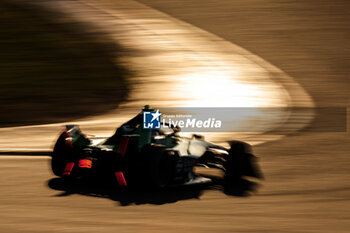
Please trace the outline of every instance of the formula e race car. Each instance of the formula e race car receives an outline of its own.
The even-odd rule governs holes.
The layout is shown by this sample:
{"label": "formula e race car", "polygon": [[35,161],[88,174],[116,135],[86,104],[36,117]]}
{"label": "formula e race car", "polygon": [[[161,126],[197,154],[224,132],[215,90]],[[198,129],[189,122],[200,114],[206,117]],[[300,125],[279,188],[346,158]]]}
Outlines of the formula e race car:
{"label": "formula e race car", "polygon": [[[224,172],[223,179],[227,185],[233,185],[244,177],[263,178],[262,174],[256,162],[256,157],[252,154],[251,145],[238,141],[231,141],[230,149],[205,141],[202,136],[183,137],[179,136],[180,127],[168,126],[172,131],[167,133],[161,129],[143,129],[143,112],[142,112],[118,128],[114,135],[103,139],[83,134],[77,125],[67,125],[54,146],[51,163],[53,173],[58,176],[72,179],[91,178],[112,179],[116,187],[125,188],[145,186],[158,189],[170,186],[193,184],[207,178],[193,172],[195,167],[202,167],[208,169],[218,169]],[[143,109],[142,111],[149,111],[149,109]]]}

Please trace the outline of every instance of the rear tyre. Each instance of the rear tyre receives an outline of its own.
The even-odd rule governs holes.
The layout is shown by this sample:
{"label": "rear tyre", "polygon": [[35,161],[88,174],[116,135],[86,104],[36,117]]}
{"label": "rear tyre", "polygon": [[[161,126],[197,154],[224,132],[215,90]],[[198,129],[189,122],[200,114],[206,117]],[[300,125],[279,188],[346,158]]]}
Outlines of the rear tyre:
{"label": "rear tyre", "polygon": [[71,149],[67,148],[65,144],[65,140],[67,137],[66,133],[62,133],[58,139],[54,147],[53,154],[52,152],[51,166],[53,173],[57,176],[62,176],[63,172],[68,161],[71,156],[70,157],[71,151]]}
{"label": "rear tyre", "polygon": [[144,151],[146,154],[147,163],[146,161],[147,169],[147,174],[148,182],[147,182],[150,186],[154,188],[159,189],[163,188],[170,184],[172,180],[174,174],[175,168],[176,155],[174,151],[170,150],[163,146],[159,145],[149,145],[144,148]]}

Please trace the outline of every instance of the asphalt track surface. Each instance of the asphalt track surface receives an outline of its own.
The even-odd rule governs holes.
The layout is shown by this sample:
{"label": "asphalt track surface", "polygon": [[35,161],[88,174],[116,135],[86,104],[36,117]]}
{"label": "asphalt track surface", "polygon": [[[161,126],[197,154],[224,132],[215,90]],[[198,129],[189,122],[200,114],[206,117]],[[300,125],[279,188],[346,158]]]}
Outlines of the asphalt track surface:
{"label": "asphalt track surface", "polygon": [[[0,228],[2,232],[177,232],[181,231],[188,232],[346,232],[350,229],[349,218],[349,202],[350,186],[348,150],[349,139],[347,133],[305,133],[301,132],[284,138],[278,141],[266,143],[256,147],[255,151],[259,154],[266,179],[256,193],[249,197],[241,197],[224,194],[218,185],[205,186],[160,192],[134,193],[128,196],[120,194],[115,196],[100,188],[92,189],[85,187],[73,188],[63,185],[61,181],[54,178],[49,169],[47,157],[1,157]],[[338,1],[331,7],[333,14],[329,13],[327,4],[312,4],[299,10],[302,5],[282,4],[271,1],[253,1],[249,3],[238,1],[236,5],[228,1],[219,5],[201,4],[198,11],[204,15],[213,15],[212,24],[200,25],[204,21],[191,14],[191,2],[173,1],[166,1],[166,5],[159,4],[154,6],[173,15],[217,34],[227,32],[227,27],[231,24],[233,15],[239,18],[235,22],[238,32],[225,37],[226,40],[246,42],[246,49],[255,48],[264,59],[264,52],[270,61],[274,60],[303,85],[318,105],[325,103],[330,106],[338,105],[346,105],[348,101],[346,71],[339,62],[349,64],[349,54],[342,52],[347,49],[346,39],[348,35],[346,3]],[[268,32],[283,27],[284,37],[292,36],[295,43],[286,48],[283,39],[272,41],[274,46],[261,39],[270,38]],[[301,35],[301,39],[295,35],[304,32],[312,26],[321,30],[312,32],[313,36],[324,36],[320,40],[312,42],[319,50],[310,49],[301,42],[309,41],[305,35]],[[264,9],[271,14],[258,14],[255,19],[250,16],[259,9]],[[261,29],[251,29],[249,22],[261,24]],[[259,34],[258,38],[248,36],[255,33]],[[332,54],[339,55],[336,62]],[[317,72],[317,77],[313,76],[310,71]],[[283,13],[274,15],[271,11]],[[242,28],[246,28],[246,33],[242,33]],[[327,56],[332,49],[337,50]],[[336,63],[337,73],[333,70]],[[247,48],[256,44],[260,46]],[[243,21],[241,17],[250,20]],[[318,77],[323,79],[318,83]],[[312,54],[317,50],[319,54]],[[243,26],[239,27],[241,21]]]}

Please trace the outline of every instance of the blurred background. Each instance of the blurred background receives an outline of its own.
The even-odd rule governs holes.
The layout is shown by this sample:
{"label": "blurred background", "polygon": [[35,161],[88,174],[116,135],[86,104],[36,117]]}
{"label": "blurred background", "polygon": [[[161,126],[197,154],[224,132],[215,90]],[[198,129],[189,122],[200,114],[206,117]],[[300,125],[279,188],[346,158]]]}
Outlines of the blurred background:
{"label": "blurred background", "polygon": [[1,67],[0,104],[1,108],[0,127],[68,121],[91,114],[97,114],[114,108],[126,98],[128,89],[126,78],[128,74],[127,69],[115,61],[116,55],[123,53],[116,43],[111,43],[108,38],[97,35],[86,25],[82,23],[65,22],[66,15],[62,14],[52,17],[52,12],[44,8],[36,7],[19,2],[5,0],[0,3],[1,15],[0,33],[1,37]]}
{"label": "blurred background", "polygon": [[[32,150],[35,143],[50,148],[62,122],[80,121],[93,133],[110,133],[144,104],[172,107],[192,103],[206,105],[200,97],[212,102],[211,94],[217,97],[222,89],[216,85],[235,86],[234,95],[223,95],[227,104],[233,103],[256,107],[324,107],[328,109],[342,109],[342,124],[350,99],[350,81],[348,77],[350,66],[350,3],[346,0],[308,0],[304,1],[278,0],[80,0],[49,1],[3,0],[0,4],[0,145],[3,151],[0,158],[0,209],[0,231],[5,232],[179,232],[348,232],[350,228],[350,191],[349,158],[350,140],[346,125],[344,130],[303,130],[311,122],[310,117],[300,116],[292,124],[298,125],[288,134],[268,132],[247,137],[248,142],[257,144],[254,149],[266,178],[259,186],[258,192],[242,197],[224,195],[218,186],[158,193],[144,193],[112,198],[104,193],[91,193],[85,190],[76,190],[71,193],[62,192],[57,185],[52,185],[53,176],[48,167],[49,156],[8,156],[7,151],[12,151],[21,146]],[[205,88],[200,91],[195,89],[197,82]],[[214,82],[220,77],[230,77],[222,82]],[[319,112],[315,111],[312,117],[317,121]],[[52,122],[52,126],[34,126]],[[162,88],[154,92],[152,85]],[[281,119],[274,124],[280,126]],[[225,142],[226,137],[217,139]]]}

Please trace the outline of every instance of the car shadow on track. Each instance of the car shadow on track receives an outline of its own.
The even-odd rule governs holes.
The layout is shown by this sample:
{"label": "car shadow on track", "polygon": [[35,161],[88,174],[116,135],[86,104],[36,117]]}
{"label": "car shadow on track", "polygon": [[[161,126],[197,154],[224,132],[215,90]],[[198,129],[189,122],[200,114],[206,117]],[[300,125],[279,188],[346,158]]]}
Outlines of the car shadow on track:
{"label": "car shadow on track", "polygon": [[48,185],[51,189],[63,191],[55,196],[68,196],[74,194],[79,194],[83,195],[110,199],[119,203],[120,205],[125,206],[133,204],[139,205],[146,204],[150,204],[159,205],[178,202],[179,201],[191,199],[200,199],[200,197],[204,191],[213,190],[219,190],[227,195],[234,196],[246,197],[257,191],[259,185],[255,182],[246,180],[242,180],[233,186],[226,187],[221,180],[214,180],[208,183],[186,186],[170,187],[162,190],[136,189],[122,190],[124,189],[110,188],[114,186],[106,183],[103,183],[84,180],[74,181],[56,177],[48,181]]}

